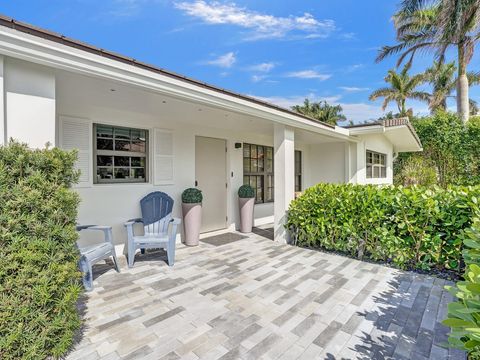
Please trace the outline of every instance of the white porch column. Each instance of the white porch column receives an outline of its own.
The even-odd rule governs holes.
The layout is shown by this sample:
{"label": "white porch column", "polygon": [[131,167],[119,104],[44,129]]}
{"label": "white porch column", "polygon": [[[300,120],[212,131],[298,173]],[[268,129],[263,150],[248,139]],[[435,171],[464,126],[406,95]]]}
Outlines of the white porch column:
{"label": "white porch column", "polygon": [[49,69],[35,64],[8,58],[4,64],[4,77],[5,105],[6,109],[5,114],[5,135],[7,140],[11,138],[26,143],[32,148],[43,148],[47,142],[53,146],[56,145],[56,121],[55,76]]}
{"label": "white porch column", "polygon": [[279,242],[286,243],[288,235],[284,226],[286,219],[286,213],[290,203],[294,198],[295,183],[294,182],[294,130],[284,125],[275,124],[274,129],[274,240]]}
{"label": "white porch column", "polygon": [[365,142],[363,141],[359,141],[356,145],[357,167],[356,180],[356,184],[361,184],[361,185],[366,183],[366,157]]}

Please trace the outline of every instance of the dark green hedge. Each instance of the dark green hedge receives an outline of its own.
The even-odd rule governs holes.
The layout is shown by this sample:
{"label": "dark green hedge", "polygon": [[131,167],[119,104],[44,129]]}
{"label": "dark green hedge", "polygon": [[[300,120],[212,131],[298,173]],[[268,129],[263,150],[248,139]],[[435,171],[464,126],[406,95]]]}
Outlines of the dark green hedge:
{"label": "dark green hedge", "polygon": [[77,237],[75,226],[79,196],[70,189],[71,184],[77,180],[78,174],[73,167],[77,154],[56,149],[31,151],[26,146],[11,142],[8,146],[0,148],[0,359],[35,359],[58,358],[71,346],[73,335],[80,325],[80,321],[76,306],[81,289],[79,280],[80,274],[77,269],[78,253],[75,244]]}
{"label": "dark green hedge", "polygon": [[446,189],[436,188],[353,185],[319,184],[306,190],[303,195],[291,203],[287,225],[298,245],[337,251],[357,257],[365,256],[377,261],[392,262],[401,268],[444,269],[459,270],[464,230],[472,225],[475,205],[480,198],[480,187],[450,187]]}

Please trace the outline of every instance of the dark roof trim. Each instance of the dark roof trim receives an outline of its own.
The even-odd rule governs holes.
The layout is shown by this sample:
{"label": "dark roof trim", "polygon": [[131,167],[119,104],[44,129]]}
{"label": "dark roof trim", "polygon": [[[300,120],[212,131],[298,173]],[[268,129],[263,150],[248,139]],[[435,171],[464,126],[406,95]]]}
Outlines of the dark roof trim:
{"label": "dark roof trim", "polygon": [[416,131],[410,121],[408,117],[403,117],[401,118],[387,119],[368,123],[343,126],[348,129],[353,129],[357,128],[366,127],[382,126],[385,128],[400,126],[407,126],[410,131],[414,137],[416,141],[421,148],[423,147],[420,139]]}
{"label": "dark roof trim", "polygon": [[260,105],[299,117],[305,119],[332,129],[336,128],[328,123],[321,122],[299,113],[258,99],[253,97],[241,94],[211,85],[152,65],[106,50],[88,44],[45,29],[40,28],[11,18],[4,15],[0,14],[0,26],[7,27],[25,33],[68,46],[107,58],[137,67],[192,84],[220,93],[231,96]]}

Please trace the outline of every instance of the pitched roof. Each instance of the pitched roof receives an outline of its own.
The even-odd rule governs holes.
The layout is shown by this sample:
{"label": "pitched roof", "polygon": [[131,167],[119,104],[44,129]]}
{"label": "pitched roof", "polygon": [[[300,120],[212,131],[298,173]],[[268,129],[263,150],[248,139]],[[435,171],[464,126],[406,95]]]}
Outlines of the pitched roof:
{"label": "pitched roof", "polygon": [[368,127],[381,126],[385,128],[390,128],[398,126],[405,126],[409,129],[419,146],[422,147],[421,141],[415,129],[411,123],[408,117],[403,117],[399,118],[387,119],[362,124],[358,124],[343,126],[348,129],[355,129],[364,127]]}
{"label": "pitched roof", "polygon": [[91,45],[39,27],[13,19],[4,15],[0,14],[0,25],[9,28],[48,40],[81,50],[146,70],[205,88],[219,93],[224,94],[286,113],[320,124],[332,129],[336,127],[324,122],[322,122],[294,111],[253,97],[245,95],[222,88],[173,72],[137,60],[120,54]]}

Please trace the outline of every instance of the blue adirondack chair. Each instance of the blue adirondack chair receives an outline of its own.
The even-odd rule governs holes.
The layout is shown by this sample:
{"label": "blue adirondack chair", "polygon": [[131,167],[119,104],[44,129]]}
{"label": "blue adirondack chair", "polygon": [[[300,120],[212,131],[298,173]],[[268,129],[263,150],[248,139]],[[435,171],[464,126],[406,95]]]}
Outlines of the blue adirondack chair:
{"label": "blue adirondack chair", "polygon": [[[133,267],[135,254],[138,249],[141,249],[143,254],[144,249],[161,248],[166,250],[167,254],[168,265],[173,267],[175,256],[175,243],[177,230],[177,226],[181,223],[180,219],[172,217],[173,199],[165,193],[157,191],[146,195],[140,202],[142,218],[132,219],[125,223],[127,230],[128,244],[127,242],[128,258],[128,266]],[[134,235],[134,223],[143,223],[144,229],[144,235]]]}
{"label": "blue adirondack chair", "polygon": [[115,268],[117,272],[120,272],[113,242],[112,235],[112,228],[109,226],[85,225],[77,225],[76,230],[80,232],[85,230],[100,231],[104,233],[104,242],[82,247],[77,245],[81,255],[79,263],[80,268],[83,273],[82,281],[85,288],[88,292],[93,289],[93,277],[92,266],[97,262],[112,257]]}

